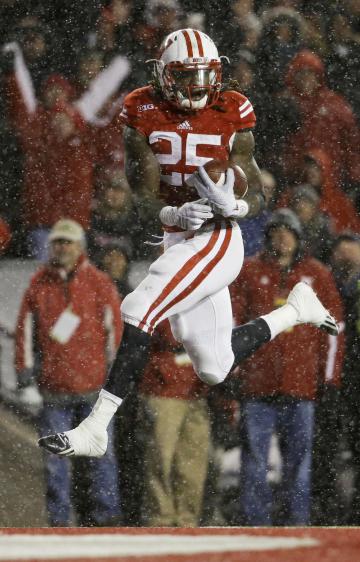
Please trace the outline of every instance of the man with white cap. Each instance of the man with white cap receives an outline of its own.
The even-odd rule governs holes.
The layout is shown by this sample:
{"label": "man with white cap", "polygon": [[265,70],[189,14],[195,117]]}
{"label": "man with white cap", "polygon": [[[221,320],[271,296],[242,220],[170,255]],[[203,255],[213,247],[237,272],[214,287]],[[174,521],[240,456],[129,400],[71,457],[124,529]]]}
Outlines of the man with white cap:
{"label": "man with white cap", "polygon": [[[115,286],[107,275],[96,268],[86,257],[84,231],[78,223],[69,219],[61,219],[53,227],[49,235],[49,262],[40,267],[31,280],[22,302],[16,330],[16,367],[19,387],[24,388],[35,380],[44,402],[39,421],[39,435],[45,435],[58,429],[59,425],[65,430],[70,428],[80,419],[90,413],[99,391],[104,382],[108,365],[112,360],[121,337],[120,300]],[[119,517],[118,472],[112,444],[112,431],[110,427],[110,446],[103,459],[88,461],[90,487],[92,491],[93,509],[86,521],[77,520],[77,524],[98,525],[110,524]],[[53,526],[71,526],[72,522],[70,461],[47,455],[45,459],[49,524]]]}

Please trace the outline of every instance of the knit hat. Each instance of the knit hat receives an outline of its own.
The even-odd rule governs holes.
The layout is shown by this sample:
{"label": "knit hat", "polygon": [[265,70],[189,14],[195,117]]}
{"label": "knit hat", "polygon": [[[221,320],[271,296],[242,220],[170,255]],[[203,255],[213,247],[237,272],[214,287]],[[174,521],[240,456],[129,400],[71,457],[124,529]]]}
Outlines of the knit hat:
{"label": "knit hat", "polygon": [[302,230],[301,223],[298,217],[291,209],[285,208],[281,208],[274,211],[270,217],[266,225],[265,232],[266,236],[268,236],[271,229],[279,227],[285,227],[292,231],[296,235],[299,240],[302,238]]}
{"label": "knit hat", "polygon": [[316,205],[320,202],[320,197],[318,193],[315,188],[308,184],[302,184],[293,189],[291,196],[291,204],[295,203],[302,199],[306,199]]}

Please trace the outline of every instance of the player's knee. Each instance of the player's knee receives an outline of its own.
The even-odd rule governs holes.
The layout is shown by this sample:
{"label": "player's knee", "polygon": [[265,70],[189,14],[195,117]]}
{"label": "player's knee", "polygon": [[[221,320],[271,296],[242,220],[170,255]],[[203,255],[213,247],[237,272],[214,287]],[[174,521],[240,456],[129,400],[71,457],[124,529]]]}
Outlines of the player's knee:
{"label": "player's knee", "polygon": [[198,362],[196,362],[195,369],[200,379],[205,383],[212,386],[222,383],[225,379],[230,371],[234,361],[234,357],[231,348],[229,350],[224,348],[223,350],[219,349],[217,353],[211,353],[211,350],[208,350],[207,353],[202,356]]}
{"label": "player's knee", "polygon": [[219,372],[214,373],[216,372],[211,373],[209,372],[202,371],[198,373],[198,377],[199,377],[201,381],[210,386],[213,386],[219,384],[224,381],[227,375],[227,373]]}
{"label": "player's knee", "polygon": [[192,359],[195,371],[200,379],[205,383],[211,386],[219,384],[223,382],[227,376],[234,362],[234,357],[231,348],[228,350],[224,350],[222,354],[220,349],[216,354],[214,349],[210,349],[207,347],[202,349],[203,353],[194,353],[188,353]]}
{"label": "player's knee", "polygon": [[132,293],[130,293],[122,300],[121,307],[121,314],[126,316],[131,315],[132,309],[133,309],[132,302],[133,299],[131,297]]}

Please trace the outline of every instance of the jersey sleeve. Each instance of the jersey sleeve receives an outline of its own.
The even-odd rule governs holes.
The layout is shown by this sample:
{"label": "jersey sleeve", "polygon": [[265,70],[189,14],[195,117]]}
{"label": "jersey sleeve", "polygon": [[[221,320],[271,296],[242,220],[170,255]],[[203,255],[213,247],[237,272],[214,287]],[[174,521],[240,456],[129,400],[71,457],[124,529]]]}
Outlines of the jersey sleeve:
{"label": "jersey sleeve", "polygon": [[142,101],[140,100],[136,90],[129,94],[125,97],[124,102],[120,116],[121,123],[130,127],[134,128],[144,135],[147,135],[146,119],[144,119],[144,112],[140,110],[143,108]]}
{"label": "jersey sleeve", "polygon": [[229,101],[231,106],[230,112],[234,127],[235,130],[238,131],[255,128],[254,127],[256,123],[256,118],[254,110],[251,101],[246,97],[240,93],[235,91],[230,93],[230,97]]}

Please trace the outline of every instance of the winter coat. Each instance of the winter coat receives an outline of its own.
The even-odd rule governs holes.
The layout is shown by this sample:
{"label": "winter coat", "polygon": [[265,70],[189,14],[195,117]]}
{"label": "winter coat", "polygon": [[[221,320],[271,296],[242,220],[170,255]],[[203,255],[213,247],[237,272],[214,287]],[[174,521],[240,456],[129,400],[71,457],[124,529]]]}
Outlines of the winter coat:
{"label": "winter coat", "polygon": [[[343,334],[335,337],[329,335],[313,326],[307,324],[298,326],[281,333],[276,338],[259,349],[252,357],[240,364],[243,391],[246,396],[263,397],[287,396],[304,399],[314,399],[320,384],[340,385],[340,381],[343,355]],[[322,264],[313,258],[305,257],[299,258],[288,273],[282,274],[277,261],[265,252],[246,261],[240,274],[231,287],[231,293],[235,320],[237,324],[245,323],[284,304],[292,287],[300,280],[310,283],[324,304],[338,320],[342,322],[342,305],[331,272]]]}
{"label": "winter coat", "polygon": [[[23,219],[27,228],[49,227],[62,217],[70,218],[80,223],[86,230],[89,226],[91,201],[93,193],[93,171],[94,159],[91,146],[93,134],[89,127],[85,125],[78,112],[68,104],[48,110],[38,104],[33,112],[29,112],[19,91],[15,77],[11,75],[7,82],[7,91],[9,116],[18,134],[24,157],[23,187],[22,192]],[[75,132],[65,140],[60,140],[51,125],[54,115],[60,112],[65,113],[75,125]]]}
{"label": "winter coat", "polygon": [[207,393],[209,387],[198,378],[194,371],[189,357],[186,353],[182,345],[176,342],[172,335],[169,322],[167,320],[160,323],[157,327],[152,338],[151,343],[150,357],[140,384],[140,391],[144,394],[168,398],[176,398],[186,400],[190,400],[202,397]]}
{"label": "winter coat", "polygon": [[[321,149],[314,148],[303,153],[303,156],[308,156],[317,163],[321,170],[323,180],[320,193],[319,209],[331,218],[333,228],[338,233],[346,230],[350,230],[356,233],[360,233],[360,219],[352,202],[339,186],[334,175],[333,167],[333,163],[328,155]],[[286,190],[278,202],[277,206],[282,207],[287,206],[291,197],[291,189]]]}
{"label": "winter coat", "polygon": [[[107,367],[113,358],[122,334],[122,326],[120,314],[120,299],[114,285],[108,276],[82,257],[73,273],[67,276],[60,270],[50,266],[41,267],[34,275],[23,298],[18,318],[16,333],[16,370],[20,376],[30,370],[34,370],[37,377],[40,391],[55,393],[81,394],[98,390],[104,383]],[[67,343],[60,343],[52,334],[52,329],[62,313],[68,309],[79,318],[80,322]]]}
{"label": "winter coat", "polygon": [[[287,89],[296,101],[300,112],[300,119],[301,123],[298,131],[290,134],[287,140],[287,149],[284,154],[284,161],[288,174],[293,178],[292,174],[297,173],[304,153],[313,148],[320,148],[328,154],[333,163],[336,181],[346,177],[355,183],[360,181],[359,145],[360,136],[355,116],[350,106],[344,98],[327,87],[325,80],[325,71],[324,64],[318,56],[307,50],[303,50],[296,55],[290,64],[286,76]],[[321,84],[318,90],[312,95],[300,95],[296,88],[294,80],[296,73],[304,69],[310,69],[316,72]]]}

